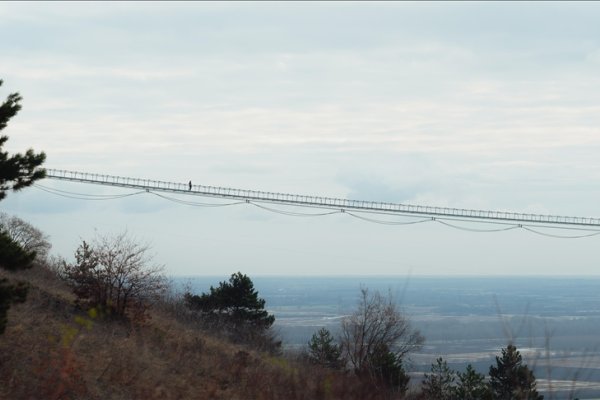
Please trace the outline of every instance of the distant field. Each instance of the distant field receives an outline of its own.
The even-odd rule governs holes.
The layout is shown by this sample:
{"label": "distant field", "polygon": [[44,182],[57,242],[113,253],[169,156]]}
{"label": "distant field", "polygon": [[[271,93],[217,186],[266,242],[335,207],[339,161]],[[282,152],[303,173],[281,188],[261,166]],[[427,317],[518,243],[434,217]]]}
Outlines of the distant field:
{"label": "distant field", "polygon": [[[301,349],[317,329],[324,326],[335,332],[339,326],[341,318],[354,310],[360,288],[365,287],[394,295],[412,322],[426,337],[426,344],[420,352],[412,356],[410,367],[416,377],[427,371],[436,357],[443,356],[454,369],[462,369],[470,362],[481,372],[486,373],[495,356],[512,339],[520,350],[529,366],[534,368],[541,390],[546,391],[551,387],[557,399],[565,397],[574,390],[580,399],[600,397],[600,291],[600,278],[508,277],[497,278],[393,277],[287,277],[252,277],[261,297],[266,299],[267,307],[276,317],[275,326],[288,349]],[[187,281],[194,292],[204,291],[228,277],[179,277],[175,280],[179,285]]]}

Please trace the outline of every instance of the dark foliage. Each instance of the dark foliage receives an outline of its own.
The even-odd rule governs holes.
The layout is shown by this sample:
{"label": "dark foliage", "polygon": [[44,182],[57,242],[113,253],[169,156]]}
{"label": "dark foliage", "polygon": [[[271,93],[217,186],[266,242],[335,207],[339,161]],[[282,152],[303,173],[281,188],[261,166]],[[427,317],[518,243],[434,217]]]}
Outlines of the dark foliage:
{"label": "dark foliage", "polygon": [[91,307],[108,308],[109,300],[109,292],[104,284],[109,281],[99,265],[99,260],[94,251],[88,243],[84,241],[77,249],[75,253],[75,258],[76,262],[73,264],[64,264],[64,269],[62,273],[72,288],[74,293],[77,297],[79,302],[89,302]]}
{"label": "dark foliage", "polygon": [[250,278],[240,272],[232,274],[228,282],[220,282],[219,287],[215,288],[211,286],[210,293],[204,293],[200,296],[186,293],[184,297],[186,303],[189,308],[199,313],[210,328],[227,334],[230,339],[250,343],[250,342],[262,349],[273,351],[280,347],[280,342],[276,341],[269,329],[276,319],[265,310],[265,300],[259,297]]}
{"label": "dark foliage", "polygon": [[369,356],[369,366],[368,371],[373,382],[386,388],[392,391],[403,395],[407,391],[410,378],[404,369],[402,363],[402,358],[390,350],[386,345],[383,344],[376,347],[375,351]]}
{"label": "dark foliage", "polygon": [[490,386],[496,399],[503,400],[543,400],[543,396],[538,394],[536,387],[536,381],[533,372],[525,365],[523,365],[521,355],[514,345],[508,345],[507,348],[502,349],[502,357],[496,357],[496,366],[491,366],[489,371],[490,379]]}
{"label": "dark foliage", "polygon": [[20,282],[11,285],[7,279],[0,279],[0,335],[4,332],[7,322],[7,314],[11,304],[22,303],[26,300],[28,290],[28,286],[26,283]]}
{"label": "dark foliage", "polygon": [[251,326],[260,329],[268,329],[275,322],[275,317],[269,314],[264,308],[265,304],[265,300],[258,297],[258,293],[254,288],[253,283],[249,277],[239,272],[231,275],[229,282],[221,282],[217,288],[211,287],[209,294],[203,293],[201,296],[186,294],[186,300],[190,308],[198,310],[211,315],[219,319],[226,319],[234,324],[242,324],[246,326]]}
{"label": "dark foliage", "polygon": [[17,242],[10,238],[7,233],[0,231],[0,267],[7,270],[12,271],[23,269],[31,268],[34,259],[36,255],[35,251],[31,251],[29,252],[23,249]]}
{"label": "dark foliage", "polygon": [[341,351],[339,345],[337,345],[330,331],[325,328],[322,328],[313,335],[308,345],[308,358],[310,362],[328,368],[337,369],[342,366],[341,355]]}
{"label": "dark foliage", "polygon": [[[44,162],[46,157],[43,152],[37,154],[31,149],[27,150],[25,154],[17,153],[9,156],[8,152],[2,151],[2,147],[8,140],[8,136],[0,136],[0,200],[4,199],[7,191],[11,190],[16,191],[28,186],[37,180],[45,177],[45,170],[38,167]],[[5,101],[0,106],[0,132],[6,127],[9,120],[16,115],[21,108],[20,102],[23,98],[17,93],[9,94]],[[4,83],[0,79],[0,86]]]}
{"label": "dark foliage", "polygon": [[434,400],[451,400],[456,399],[456,388],[455,384],[456,378],[456,372],[449,367],[448,368],[447,362],[440,357],[436,359],[436,363],[431,366],[431,372],[426,374],[422,383],[422,392],[427,399]]}
{"label": "dark foliage", "polygon": [[456,372],[447,365],[447,362],[441,358],[436,359],[436,363],[431,365],[431,372],[426,374],[422,383],[422,389],[421,398],[429,400],[490,400],[494,399],[491,389],[487,383],[484,375],[479,373],[469,364],[464,372]]}
{"label": "dark foliage", "polygon": [[471,364],[469,364],[463,373],[459,372],[457,373],[459,380],[458,379],[457,395],[460,400],[489,400],[493,399],[491,390],[485,380],[485,376],[475,371]]}
{"label": "dark foliage", "polygon": [[[6,233],[0,231],[0,267],[9,271],[13,271],[30,268],[35,257],[35,252],[27,252],[16,242],[9,237]],[[0,335],[4,332],[7,321],[7,314],[11,304],[20,303],[25,301],[27,293],[27,285],[21,282],[13,284],[7,279],[0,279]]]}

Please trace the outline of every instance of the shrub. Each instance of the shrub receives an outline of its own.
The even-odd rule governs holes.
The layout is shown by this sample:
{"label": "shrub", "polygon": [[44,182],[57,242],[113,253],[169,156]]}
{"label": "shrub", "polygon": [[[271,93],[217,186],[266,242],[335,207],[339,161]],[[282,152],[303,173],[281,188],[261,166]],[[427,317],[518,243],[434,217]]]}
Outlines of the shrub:
{"label": "shrub", "polygon": [[148,254],[149,247],[137,243],[127,236],[125,232],[114,237],[97,237],[91,244],[84,241],[75,252],[76,263],[63,265],[64,270],[62,274],[72,287],[80,302],[114,313],[119,316],[124,316],[129,309],[137,313],[143,313],[148,304],[157,299],[166,286],[166,279],[162,273],[163,267],[151,264],[151,258]]}

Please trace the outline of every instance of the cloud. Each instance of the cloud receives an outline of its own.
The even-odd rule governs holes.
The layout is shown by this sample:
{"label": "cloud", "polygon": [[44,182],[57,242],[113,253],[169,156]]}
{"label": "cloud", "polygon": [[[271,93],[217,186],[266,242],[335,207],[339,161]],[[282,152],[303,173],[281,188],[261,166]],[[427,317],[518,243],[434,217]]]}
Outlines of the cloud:
{"label": "cloud", "polygon": [[354,179],[353,181],[347,183],[349,190],[347,197],[348,199],[357,200],[365,200],[390,203],[407,203],[418,196],[420,190],[415,187],[400,187],[387,185],[374,179]]}
{"label": "cloud", "polygon": [[[2,44],[3,93],[18,91],[24,96],[23,109],[5,131],[9,136],[8,151],[21,151],[30,147],[46,151],[50,167],[156,179],[281,192],[456,207],[542,211],[563,214],[596,214],[600,194],[593,185],[599,178],[600,80],[597,76],[600,7],[594,3],[508,6],[488,3],[435,4],[389,3],[246,4],[170,3],[102,5],[10,4],[0,6],[0,34],[14,39]],[[363,259],[376,252],[383,258],[442,272],[450,259],[454,271],[471,271],[483,260],[497,266],[514,261],[557,266],[572,249],[532,241],[534,250],[527,250],[522,236],[478,239],[423,227],[401,233],[363,225],[349,233],[352,223],[342,218],[311,225],[252,210],[194,212],[195,223],[187,225],[191,211],[143,197],[100,205],[50,198],[32,188],[5,201],[1,205],[46,219],[54,237],[61,235],[68,218],[74,231],[88,224],[115,229],[125,224],[166,238],[184,226],[190,231],[160,249],[180,265],[187,265],[185,257],[169,248],[197,248],[189,237],[200,233],[225,237],[240,229],[254,239],[253,245],[328,247],[337,255],[349,251]],[[262,271],[277,271],[282,261],[257,250],[223,260],[220,256],[244,240],[238,238],[217,250],[206,249],[206,264],[225,265],[247,262]],[[346,266],[308,256],[288,261],[299,270],[309,264],[312,271],[346,271]],[[481,251],[466,255],[464,245],[475,240],[483,242]],[[528,257],[510,259],[505,250],[513,246]],[[395,250],[400,237],[410,247],[400,257]],[[441,247],[440,255],[429,254],[432,241]],[[577,256],[582,266],[590,263],[582,256]],[[360,263],[347,262],[351,271]]]}

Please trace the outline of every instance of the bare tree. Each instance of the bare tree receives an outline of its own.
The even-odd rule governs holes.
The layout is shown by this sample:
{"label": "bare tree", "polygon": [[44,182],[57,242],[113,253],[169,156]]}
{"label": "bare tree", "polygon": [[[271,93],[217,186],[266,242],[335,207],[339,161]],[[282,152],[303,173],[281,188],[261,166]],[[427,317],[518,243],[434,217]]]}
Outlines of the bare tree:
{"label": "bare tree", "polygon": [[48,236],[32,225],[18,217],[9,215],[3,212],[0,212],[0,231],[5,233],[14,241],[18,244],[26,251],[30,253],[35,252],[37,260],[45,260],[51,247]]}
{"label": "bare tree", "polygon": [[418,330],[413,330],[408,319],[399,309],[391,295],[383,296],[377,291],[371,295],[367,289],[362,288],[358,308],[353,314],[343,319],[341,333],[341,346],[344,357],[359,375],[371,374],[377,366],[372,365],[374,360],[380,359],[382,349],[394,355],[396,359],[401,361],[407,354],[420,348],[425,339]]}
{"label": "bare tree", "polygon": [[138,243],[128,236],[126,232],[113,237],[105,236],[96,237],[91,243],[83,242],[78,248],[75,254],[76,260],[74,264],[65,264],[63,275],[73,287],[76,295],[82,300],[86,301],[92,306],[99,306],[123,316],[130,306],[144,307],[156,300],[165,289],[167,285],[162,266],[152,264],[152,258],[148,253],[149,247]]}

